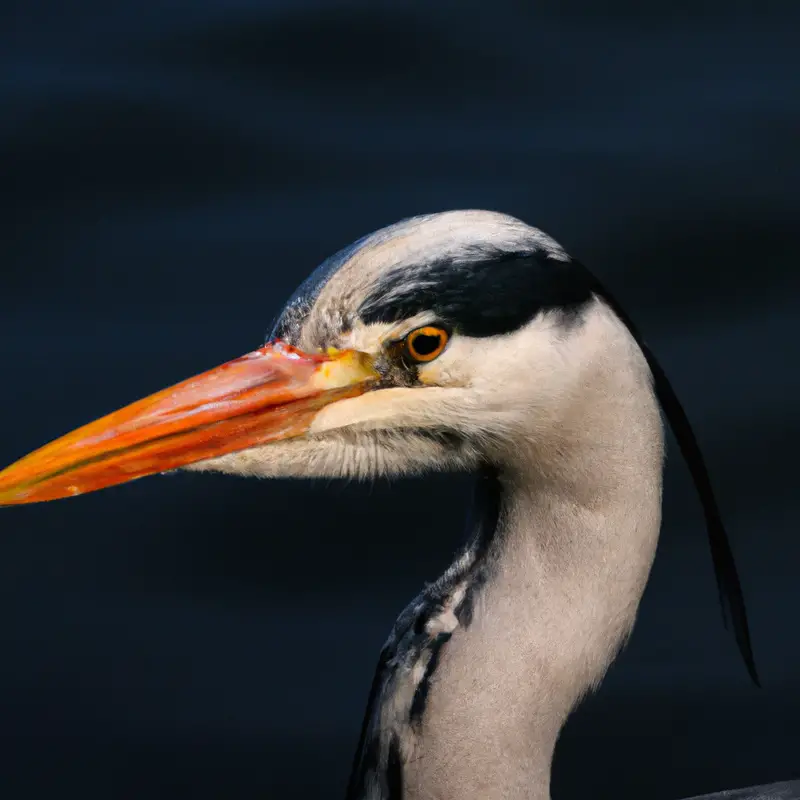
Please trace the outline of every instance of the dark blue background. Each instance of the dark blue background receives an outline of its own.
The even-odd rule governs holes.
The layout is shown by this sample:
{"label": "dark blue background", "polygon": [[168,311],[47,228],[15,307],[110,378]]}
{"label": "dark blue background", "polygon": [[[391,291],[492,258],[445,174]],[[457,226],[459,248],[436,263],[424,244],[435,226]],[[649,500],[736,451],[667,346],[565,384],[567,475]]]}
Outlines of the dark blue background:
{"label": "dark blue background", "polygon": [[[543,228],[591,267],[621,300],[652,342],[697,428],[738,554],[765,689],[753,689],[720,618],[699,505],[674,446],[667,471],[664,536],[634,638],[604,684],[567,725],[556,756],[554,796],[659,799],[800,776],[798,453],[797,242],[800,112],[799,4],[715,2],[348,2],[23,0],[0,9],[0,461],[5,464],[85,421],[257,346],[294,285],[328,254],[362,234],[410,214],[460,207],[503,209]],[[173,798],[337,797],[346,779],[377,652],[398,610],[442,568],[460,539],[469,481],[442,477],[370,486],[255,481],[183,475],[142,481],[68,502],[2,510],[0,525],[0,797]]]}

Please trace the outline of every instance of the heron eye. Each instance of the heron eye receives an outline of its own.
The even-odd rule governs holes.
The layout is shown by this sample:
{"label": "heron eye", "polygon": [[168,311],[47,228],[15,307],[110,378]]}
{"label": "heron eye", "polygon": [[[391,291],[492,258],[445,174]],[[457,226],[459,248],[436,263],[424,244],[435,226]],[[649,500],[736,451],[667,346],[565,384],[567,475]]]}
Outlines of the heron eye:
{"label": "heron eye", "polygon": [[427,326],[412,331],[405,339],[406,350],[413,359],[420,362],[429,362],[439,356],[444,349],[448,341],[448,333],[440,328]]}

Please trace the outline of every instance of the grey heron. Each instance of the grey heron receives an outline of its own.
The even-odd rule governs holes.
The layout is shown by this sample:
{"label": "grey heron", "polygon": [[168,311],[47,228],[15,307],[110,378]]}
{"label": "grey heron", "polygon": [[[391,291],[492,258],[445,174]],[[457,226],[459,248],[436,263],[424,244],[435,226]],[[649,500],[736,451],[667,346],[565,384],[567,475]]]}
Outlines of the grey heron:
{"label": "grey heron", "polygon": [[325,261],[288,301],[264,347],[129,406],[43,447],[0,473],[0,506],[64,498],[178,467],[264,477],[365,477],[449,470],[475,473],[476,495],[467,542],[444,574],[427,586],[399,617],[380,655],[347,794],[348,799],[543,800],[549,797],[551,763],[557,738],[572,709],[602,678],[631,631],[655,554],[661,520],[664,439],[660,404],[673,427],[703,502],[718,583],[749,673],[758,682],[739,579],[699,448],[668,379],[627,316],[594,276],[545,233],[509,216],[487,211],[454,211],[411,218],[368,235]]}

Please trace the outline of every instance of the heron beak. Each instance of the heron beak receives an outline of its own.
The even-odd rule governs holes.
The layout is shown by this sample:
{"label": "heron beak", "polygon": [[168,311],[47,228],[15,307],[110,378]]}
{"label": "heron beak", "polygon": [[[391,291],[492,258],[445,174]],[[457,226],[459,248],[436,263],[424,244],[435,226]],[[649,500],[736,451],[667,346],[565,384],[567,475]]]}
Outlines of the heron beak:
{"label": "heron beak", "polygon": [[280,342],[273,342],[237,359],[150,396],[76,430],[34,452],[0,472],[0,506],[39,502],[74,496],[278,440],[300,436],[307,431],[316,413],[323,407],[341,399],[361,395],[380,378],[367,354],[355,351],[330,351],[325,355],[309,355]]}

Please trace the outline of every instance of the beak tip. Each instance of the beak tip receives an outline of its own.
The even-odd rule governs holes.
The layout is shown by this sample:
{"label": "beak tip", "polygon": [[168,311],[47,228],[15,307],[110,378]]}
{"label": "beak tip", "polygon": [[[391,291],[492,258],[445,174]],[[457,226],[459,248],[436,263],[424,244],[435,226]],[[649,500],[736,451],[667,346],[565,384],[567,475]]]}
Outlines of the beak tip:
{"label": "beak tip", "polygon": [[20,499],[17,493],[13,492],[0,492],[0,508],[16,505],[20,503]]}
{"label": "beak tip", "polygon": [[[5,481],[6,487],[0,487],[0,507],[4,507],[22,504],[29,501],[30,492],[15,482]],[[2,481],[2,473],[0,473],[0,484]]]}

